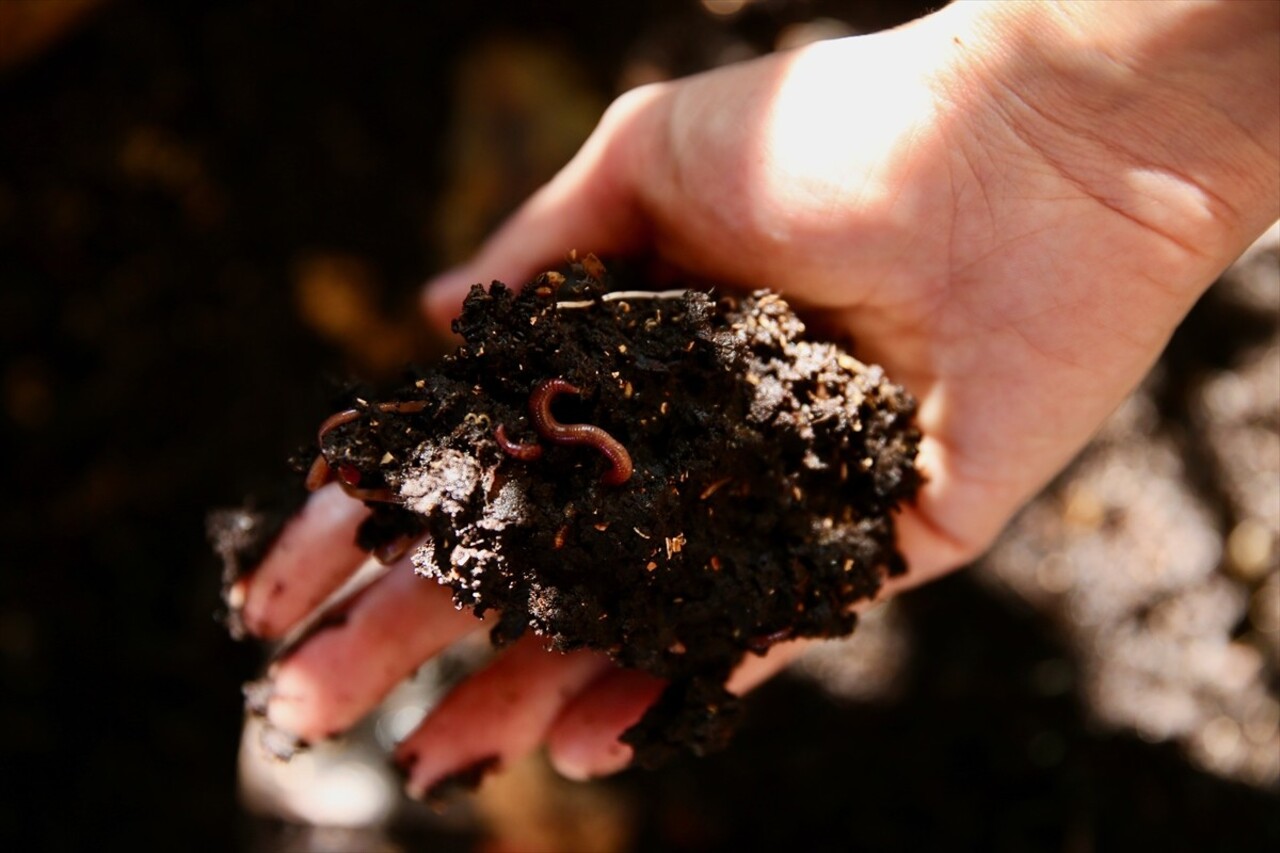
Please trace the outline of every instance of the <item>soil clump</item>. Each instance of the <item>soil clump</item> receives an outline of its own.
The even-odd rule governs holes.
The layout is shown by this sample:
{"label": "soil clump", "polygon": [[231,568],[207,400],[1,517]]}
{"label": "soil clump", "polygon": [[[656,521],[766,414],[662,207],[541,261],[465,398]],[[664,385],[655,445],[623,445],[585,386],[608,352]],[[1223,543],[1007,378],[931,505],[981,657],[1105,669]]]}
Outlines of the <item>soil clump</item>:
{"label": "soil clump", "polygon": [[908,394],[834,344],[806,340],[804,325],[778,295],[763,290],[738,299],[692,291],[611,291],[605,266],[590,255],[561,272],[544,273],[517,294],[501,283],[473,287],[454,329],[466,340],[457,352],[379,400],[358,398],[322,426],[310,486],[334,479],[374,511],[359,533],[360,545],[389,561],[425,536],[412,561],[420,575],[451,587],[457,605],[500,614],[491,636],[501,646],[532,630],[565,651],[587,647],[671,681],[663,698],[627,735],[641,764],[657,763],[682,746],[701,754],[726,742],[739,704],[722,686],[741,658],[791,638],[845,635],[855,627],[851,605],[876,593],[884,577],[906,571],[895,546],[893,510],[917,491],[915,404]]}

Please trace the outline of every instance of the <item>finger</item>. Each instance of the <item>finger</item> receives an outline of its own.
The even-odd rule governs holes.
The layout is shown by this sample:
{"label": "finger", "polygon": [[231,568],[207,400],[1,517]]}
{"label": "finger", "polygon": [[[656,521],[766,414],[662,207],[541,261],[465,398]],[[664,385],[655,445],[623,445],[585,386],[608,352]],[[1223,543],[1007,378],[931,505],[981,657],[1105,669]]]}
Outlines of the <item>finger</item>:
{"label": "finger", "polygon": [[925,478],[925,483],[911,504],[895,517],[896,545],[907,561],[908,573],[887,579],[876,598],[881,600],[936,579],[975,560],[997,536],[1018,504],[1010,498],[1008,488],[998,480],[982,480],[973,475],[965,476],[955,470],[954,457],[939,439],[926,434],[920,445],[917,466]]}
{"label": "finger", "polygon": [[799,657],[807,649],[818,641],[809,639],[800,639],[773,645],[764,655],[748,654],[736,668],[725,685],[728,691],[737,696],[742,696],[779,672]]}
{"label": "finger", "polygon": [[301,513],[288,523],[257,570],[236,582],[229,595],[232,602],[241,603],[241,618],[250,633],[265,638],[278,639],[321,603],[356,570],[368,555],[355,544],[356,530],[368,513],[364,505],[346,496],[335,483],[320,489],[310,496]]}
{"label": "finger", "polygon": [[[873,164],[850,159],[846,125],[835,135],[823,124],[834,115],[795,93],[814,90],[811,83],[844,72],[837,61],[845,51],[813,46],[709,71],[688,79],[641,87],[615,101],[579,154],[490,238],[471,261],[428,284],[422,306],[431,320],[444,325],[454,316],[468,286],[498,278],[509,283],[523,281],[574,249],[607,255],[651,246],[662,259],[690,274],[733,285],[782,287],[821,304],[831,303],[832,269],[845,269],[850,239],[875,249],[880,235],[867,229],[850,233],[839,213],[827,164],[841,177]],[[843,294],[834,304],[848,305],[850,300]]]}
{"label": "finger", "polygon": [[590,685],[565,708],[547,735],[548,754],[552,764],[559,773],[567,778],[580,781],[612,774],[628,767],[633,759],[633,749],[619,740],[622,734],[641,719],[647,709],[656,702],[666,685],[665,681],[642,671],[616,669],[606,673]]}
{"label": "finger", "polygon": [[358,721],[422,663],[465,634],[482,625],[469,611],[456,610],[449,589],[415,575],[408,560],[401,561],[333,618],[326,620],[291,653],[272,667],[266,714],[269,724],[308,742],[334,736]]}
{"label": "finger", "polygon": [[[609,775],[629,767],[633,757],[632,747],[620,741],[622,734],[637,722],[657,700],[666,685],[664,681],[641,671],[629,670],[614,670],[593,683],[571,702],[555,722],[547,737],[550,760],[557,771],[571,780],[584,780]],[[726,684],[726,688],[736,695],[742,695],[777,673],[801,654],[812,642],[801,640],[776,645],[763,656],[747,655]]]}
{"label": "finger", "polygon": [[[547,740],[550,759],[556,770],[569,779],[584,780],[609,775],[627,768],[633,759],[633,748],[619,740],[627,729],[634,725],[657,700],[665,685],[663,681],[645,673],[632,670],[617,670],[604,676],[587,688],[567,706],[548,734]],[[801,639],[774,645],[764,656],[748,654],[726,682],[726,689],[740,697],[775,675],[799,657],[818,640]],[[856,609],[864,611],[890,596],[941,574],[942,569],[935,569],[929,578],[914,578],[910,575],[886,583],[877,599],[860,602]]]}
{"label": "finger", "polygon": [[492,235],[469,262],[443,274],[427,284],[423,299],[423,308],[431,322],[447,328],[471,285],[496,279],[511,284],[525,283],[541,270],[559,265],[572,250],[615,255],[630,252],[643,243],[645,231],[632,177],[639,169],[640,146],[636,141],[650,138],[639,126],[659,110],[667,87],[657,84],[632,90],[613,103],[581,150],[553,179],[530,198]]}
{"label": "finger", "polygon": [[430,715],[396,750],[397,761],[408,775],[406,788],[410,796],[421,798],[446,785],[452,779],[479,769],[507,766],[536,749],[564,705],[610,665],[605,657],[587,651],[564,654],[546,650],[541,639],[529,635],[453,690]]}

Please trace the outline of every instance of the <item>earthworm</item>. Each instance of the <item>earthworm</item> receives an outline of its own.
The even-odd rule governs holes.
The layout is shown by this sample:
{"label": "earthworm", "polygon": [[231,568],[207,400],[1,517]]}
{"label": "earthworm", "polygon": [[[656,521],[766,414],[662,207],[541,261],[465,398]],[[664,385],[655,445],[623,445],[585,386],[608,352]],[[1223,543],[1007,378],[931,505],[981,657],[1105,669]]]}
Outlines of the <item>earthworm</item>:
{"label": "earthworm", "polygon": [[550,410],[551,401],[562,394],[581,395],[581,390],[560,377],[542,381],[536,385],[529,399],[529,408],[536,431],[544,438],[555,443],[565,445],[587,445],[595,448],[609,460],[612,467],[601,476],[601,481],[607,485],[621,485],[629,479],[633,470],[632,460],[626,448],[616,439],[600,427],[589,424],[565,424],[556,420]]}
{"label": "earthworm", "polygon": [[394,502],[394,495],[391,489],[385,487],[372,489],[359,487],[363,475],[357,467],[348,463],[342,463],[337,468],[337,479],[340,485],[349,496],[363,501]]}
{"label": "earthworm", "polygon": [[325,456],[320,452],[316,457],[309,469],[304,482],[307,490],[312,493],[330,481],[331,475],[331,469]]}
{"label": "earthworm", "polygon": [[356,409],[347,409],[331,415],[322,422],[317,431],[317,443],[322,445],[324,436],[334,429],[338,427],[357,420],[360,416],[360,411]]}
{"label": "earthworm", "polygon": [[[321,451],[308,470],[304,485],[310,491],[314,491],[333,479],[333,471],[323,448],[324,437],[334,429],[357,420],[361,417],[362,411],[353,408],[340,411],[326,418],[319,426],[317,432],[317,442]],[[384,488],[377,489],[359,488],[360,473],[351,466],[340,466],[338,482],[347,494],[359,500],[389,502],[395,500],[391,490]],[[427,400],[382,402],[373,407],[380,412],[407,414],[421,412],[427,407]]]}
{"label": "earthworm", "polygon": [[532,461],[540,458],[542,454],[542,447],[535,443],[525,444],[511,441],[506,434],[505,425],[499,423],[494,432],[495,438],[502,450],[512,457],[525,461]]}
{"label": "earthworm", "polygon": [[423,411],[428,406],[428,401],[424,400],[411,401],[389,402],[379,403],[376,407],[378,411],[396,413],[415,413]]}
{"label": "earthworm", "polygon": [[334,414],[325,419],[317,429],[317,443],[320,448],[320,452],[309,468],[305,481],[305,486],[308,491],[314,491],[329,482],[332,477],[332,471],[327,458],[323,450],[323,440],[326,434],[338,427],[357,420],[360,416],[360,412],[355,409],[347,409]]}

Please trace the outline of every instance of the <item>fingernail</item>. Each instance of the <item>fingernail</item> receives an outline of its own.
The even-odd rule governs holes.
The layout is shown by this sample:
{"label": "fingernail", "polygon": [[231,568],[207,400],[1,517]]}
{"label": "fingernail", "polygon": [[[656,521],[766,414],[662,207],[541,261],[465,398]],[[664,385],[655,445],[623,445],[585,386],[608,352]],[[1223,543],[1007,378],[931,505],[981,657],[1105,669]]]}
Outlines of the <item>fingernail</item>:
{"label": "fingernail", "polygon": [[242,640],[250,633],[243,617],[243,610],[247,600],[248,586],[248,579],[242,577],[225,586],[222,595],[226,611],[222,618],[223,623],[232,638],[236,640]]}
{"label": "fingernail", "polygon": [[262,749],[275,758],[282,761],[288,761],[298,754],[310,749],[310,743],[302,738],[268,722],[264,722],[259,735],[259,743]]}
{"label": "fingernail", "polygon": [[274,693],[274,682],[269,678],[264,678],[245,683],[242,687],[242,693],[244,698],[246,710],[254,716],[265,717],[270,700]]}
{"label": "fingernail", "polygon": [[226,589],[225,596],[225,601],[228,607],[234,611],[238,612],[243,608],[247,599],[248,583],[248,579],[242,577],[235,581]]}
{"label": "fingernail", "polygon": [[417,781],[412,780],[412,763],[409,769],[411,779],[405,789],[410,796],[437,805],[441,804],[458,793],[473,791],[477,789],[486,776],[498,769],[501,763],[500,756],[494,754],[476,760],[440,777],[433,782]]}
{"label": "fingernail", "polygon": [[578,750],[569,751],[561,750],[551,755],[551,763],[559,774],[574,781],[585,781],[611,775],[626,769],[631,765],[634,754],[632,747],[615,740],[602,749]]}

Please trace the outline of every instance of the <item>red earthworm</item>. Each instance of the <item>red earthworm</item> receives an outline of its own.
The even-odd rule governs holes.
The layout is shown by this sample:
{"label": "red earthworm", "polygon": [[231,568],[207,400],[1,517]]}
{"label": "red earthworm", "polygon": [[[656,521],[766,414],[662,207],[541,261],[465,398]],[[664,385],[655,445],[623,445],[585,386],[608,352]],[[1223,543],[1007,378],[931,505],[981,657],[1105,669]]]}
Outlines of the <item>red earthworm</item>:
{"label": "red earthworm", "polygon": [[325,419],[320,425],[317,431],[317,443],[320,447],[320,452],[308,471],[305,481],[305,487],[310,491],[316,490],[331,480],[332,472],[326,456],[323,450],[323,440],[326,434],[338,427],[357,420],[360,416],[360,412],[355,409],[347,409],[334,414]]}
{"label": "red earthworm", "polygon": [[340,485],[349,496],[363,501],[394,502],[394,495],[391,489],[385,487],[373,489],[359,487],[363,475],[357,467],[348,463],[342,463],[337,468],[337,479]]}
{"label": "red earthworm", "polygon": [[424,400],[417,400],[415,401],[385,402],[379,403],[376,407],[380,412],[402,413],[415,413],[423,411],[428,406],[428,401]]}
{"label": "red earthworm", "polygon": [[[352,408],[335,413],[324,420],[319,427],[317,433],[317,443],[322,444],[324,438],[330,431],[344,425],[358,420],[364,414],[358,409]],[[380,412],[407,414],[421,412],[429,405],[425,399],[415,401],[394,401],[378,403],[374,408]]]}
{"label": "red earthworm", "polygon": [[494,436],[501,449],[512,457],[525,461],[532,461],[540,458],[542,454],[542,447],[535,443],[524,444],[511,441],[506,434],[505,425],[500,424],[495,428]]}
{"label": "red earthworm", "polygon": [[317,431],[317,443],[322,445],[324,437],[329,432],[338,427],[357,420],[361,414],[359,410],[355,409],[347,409],[331,415],[322,422]]}
{"label": "red earthworm", "polygon": [[309,469],[304,482],[307,490],[313,492],[329,482],[332,473],[326,457],[321,452],[316,457]]}
{"label": "red earthworm", "polygon": [[544,438],[555,443],[565,445],[588,445],[594,447],[610,461],[612,467],[601,476],[601,481],[607,485],[621,485],[629,479],[633,470],[632,460],[626,448],[616,439],[600,427],[589,424],[564,424],[556,420],[550,410],[551,402],[560,395],[566,393],[581,396],[580,389],[563,379],[554,378],[543,381],[536,385],[529,399],[529,408],[536,431]]}
{"label": "red earthworm", "polygon": [[[350,466],[339,466],[340,475],[336,480],[347,495],[360,500],[392,502],[394,497],[390,489],[363,489],[358,487],[359,471],[346,471]],[[310,491],[314,491],[334,479],[332,469],[325,455],[322,453],[317,455],[308,472],[305,481],[305,487]]]}
{"label": "red earthworm", "polygon": [[[305,481],[305,488],[313,492],[333,479],[333,473],[327,457],[323,450],[323,440],[328,433],[339,427],[358,420],[363,413],[357,409],[346,409],[331,415],[322,422],[317,431],[317,443],[322,449],[309,468]],[[360,500],[390,502],[394,499],[390,489],[358,489],[359,472],[345,472],[340,469],[338,481],[347,494]],[[408,414],[424,411],[428,404],[425,400],[378,403],[375,407],[380,412]]]}

